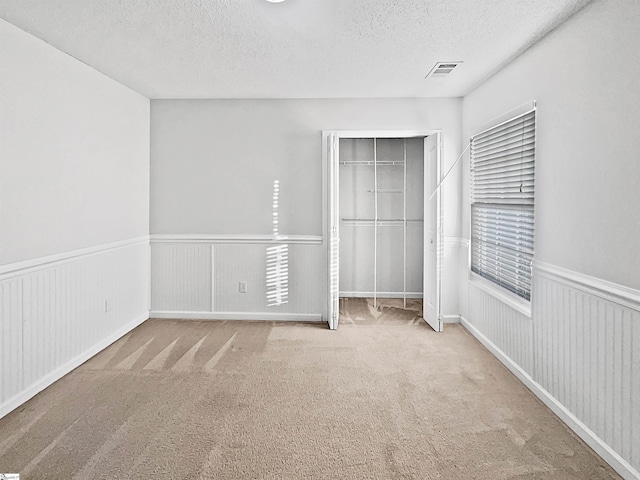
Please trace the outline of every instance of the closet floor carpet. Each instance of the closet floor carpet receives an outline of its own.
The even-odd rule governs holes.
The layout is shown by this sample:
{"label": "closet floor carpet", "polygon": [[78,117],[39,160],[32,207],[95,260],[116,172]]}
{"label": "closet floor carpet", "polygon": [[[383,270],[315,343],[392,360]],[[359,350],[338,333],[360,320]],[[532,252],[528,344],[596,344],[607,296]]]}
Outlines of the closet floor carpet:
{"label": "closet floor carpet", "polygon": [[149,320],[0,421],[0,472],[20,472],[22,479],[338,479],[618,479],[615,473],[566,427],[460,325],[448,325],[443,334],[436,334],[419,318],[420,304],[411,301],[408,310],[400,309],[398,301],[381,302],[376,309],[366,300],[350,299],[342,302],[343,313],[339,331],[329,331],[324,324],[249,322]]}

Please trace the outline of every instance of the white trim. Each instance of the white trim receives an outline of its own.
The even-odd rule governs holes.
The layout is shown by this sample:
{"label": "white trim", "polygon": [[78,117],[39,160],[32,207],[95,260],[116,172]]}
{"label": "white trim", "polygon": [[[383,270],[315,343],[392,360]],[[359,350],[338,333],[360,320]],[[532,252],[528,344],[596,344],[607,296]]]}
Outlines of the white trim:
{"label": "white trim", "polygon": [[[350,291],[343,291],[339,292],[339,297],[358,298],[373,298],[374,292]],[[404,292],[376,292],[377,299],[391,298],[395,299],[399,298],[403,298]],[[423,292],[406,292],[406,298],[423,298]]]}
{"label": "white trim", "polygon": [[554,397],[539,384],[514,361],[484,335],[465,318],[461,317],[461,324],[481,343],[555,414],[572,430],[625,479],[640,479],[640,473],[617,453],[572,413]]}
{"label": "white trim", "polygon": [[322,236],[312,235],[283,235],[275,236],[273,235],[227,234],[150,234],[151,243],[213,243],[236,244],[285,244],[299,244],[320,245],[324,242]]}
{"label": "white trim", "polygon": [[502,287],[478,275],[472,271],[469,271],[469,282],[473,285],[488,293],[517,311],[522,314],[530,318],[532,317],[531,302],[525,300]]}
{"label": "white trim", "polygon": [[150,311],[150,318],[184,320],[198,319],[199,320],[248,320],[253,321],[257,320],[276,321],[320,322],[325,322],[321,313],[315,314],[288,313],[268,312],[209,312],[187,311]]}
{"label": "white trim", "polygon": [[[322,166],[321,173],[321,186],[322,232],[323,238],[326,242],[324,249],[326,256],[326,265],[327,269],[330,262],[330,236],[331,230],[329,224],[329,201],[330,197],[329,188],[331,180],[329,178],[329,160],[330,152],[328,146],[330,133],[323,130],[321,133],[321,162]],[[330,328],[333,329],[333,323],[331,317],[331,272],[327,271],[324,281],[326,288],[326,295],[323,310],[323,314]]]}
{"label": "white trim", "polygon": [[461,237],[453,236],[446,236],[448,237],[443,237],[443,245],[446,246],[457,246],[461,247],[464,246],[464,240],[466,240]]}
{"label": "white trim", "polygon": [[[437,158],[439,170],[442,168],[444,144],[442,128],[423,130],[322,130],[321,134],[322,142],[322,211],[323,237],[329,242],[331,238],[331,231],[329,205],[331,201],[331,184],[334,180],[331,175],[330,152],[328,145],[328,139],[335,134],[338,142],[343,138],[395,138],[428,137],[432,135],[438,135],[438,154]],[[329,253],[330,245],[327,244],[326,272],[327,278],[327,286],[331,286],[331,259]],[[331,289],[327,287],[327,309],[324,313],[328,317],[331,313]],[[439,282],[443,273],[438,270]],[[339,189],[339,185],[335,185],[336,193]],[[330,318],[329,325],[334,328]],[[438,235],[442,234],[438,228]],[[438,190],[440,196],[442,191]]]}
{"label": "white trim", "polygon": [[441,129],[430,129],[428,130],[323,130],[323,135],[333,133],[337,134],[338,138],[402,138],[425,137],[435,134],[443,130]]}
{"label": "white trim", "polygon": [[638,311],[640,311],[640,290],[638,290],[567,269],[554,265],[539,261],[534,261],[533,265],[534,271],[534,275],[538,275],[552,280],[622,306]]}
{"label": "white trim", "polygon": [[441,319],[444,324],[460,324],[461,322],[461,315],[457,314],[451,314],[447,315],[441,315]]}
{"label": "white trim", "polygon": [[151,311],[152,295],[152,290],[151,286],[152,276],[152,254],[150,246],[150,243],[148,243],[147,254],[147,276],[146,280],[147,294],[147,311]]}
{"label": "white trim", "polygon": [[75,357],[65,364],[45,376],[29,387],[10,399],[0,406],[0,419],[67,374],[103,350],[141,324],[149,318],[149,312],[145,312],[130,323],[118,330],[114,333]]}
{"label": "white trim", "polygon": [[215,296],[216,298],[215,289],[215,245],[211,243],[210,247],[211,251],[211,272],[210,276],[211,290],[211,312],[215,311]]}
{"label": "white trim", "polygon": [[70,262],[79,258],[100,254],[107,251],[116,250],[135,245],[149,243],[149,235],[94,246],[61,253],[8,264],[0,266],[0,280],[11,278],[20,275]]}
{"label": "white trim", "polygon": [[460,245],[465,248],[470,248],[470,239],[462,237],[460,237]]}

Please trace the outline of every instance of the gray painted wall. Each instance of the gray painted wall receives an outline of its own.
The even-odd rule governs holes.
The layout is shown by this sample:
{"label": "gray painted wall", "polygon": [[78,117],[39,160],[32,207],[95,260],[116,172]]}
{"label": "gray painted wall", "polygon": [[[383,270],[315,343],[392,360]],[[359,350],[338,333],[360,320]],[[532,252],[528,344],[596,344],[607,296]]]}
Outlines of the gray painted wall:
{"label": "gray painted wall", "polygon": [[148,234],[149,194],[149,100],[6,22],[0,19],[0,170],[0,265],[140,236]]}
{"label": "gray painted wall", "polygon": [[[322,235],[322,130],[412,129],[417,130],[444,129],[445,162],[453,162],[460,148],[461,99],[406,99],[239,100],[151,100],[151,233],[266,234],[271,233],[271,200],[273,179],[280,179],[280,230],[282,234]],[[452,184],[447,206],[455,210],[459,205],[458,187]],[[447,226],[452,236],[459,232],[456,215],[451,215]]]}
{"label": "gray painted wall", "polygon": [[[640,288],[640,250],[637,246],[640,235],[640,137],[637,132],[640,121],[640,55],[639,2],[632,0],[602,0],[593,3],[469,95],[464,98],[464,138],[487,121],[527,101],[537,100],[536,214],[535,255],[538,260],[634,288]],[[468,174],[461,189],[465,198],[463,216],[464,235],[468,238]],[[468,156],[465,156],[464,173],[468,173]]]}
{"label": "gray painted wall", "polygon": [[[425,99],[396,98],[392,99],[240,100],[151,100],[151,234],[271,234],[273,179],[280,180],[280,235],[323,235],[322,130],[443,130],[445,171],[460,153],[461,99]],[[445,236],[459,236],[460,201],[459,182],[453,175],[444,186]],[[444,269],[443,306],[445,314],[458,313],[458,297],[455,283],[458,269],[457,254],[446,254]],[[264,265],[256,264],[252,275],[257,276]],[[237,308],[248,308],[253,305],[247,300]],[[323,287],[326,272],[318,280]],[[324,265],[326,260],[318,258],[318,263]]]}

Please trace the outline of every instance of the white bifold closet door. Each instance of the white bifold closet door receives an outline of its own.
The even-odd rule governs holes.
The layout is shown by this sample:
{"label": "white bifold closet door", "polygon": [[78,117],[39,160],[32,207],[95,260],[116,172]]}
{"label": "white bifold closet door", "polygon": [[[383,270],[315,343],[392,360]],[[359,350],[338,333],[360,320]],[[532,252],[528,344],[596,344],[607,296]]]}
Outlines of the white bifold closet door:
{"label": "white bifold closet door", "polygon": [[339,169],[338,165],[339,153],[339,139],[337,134],[333,133],[327,136],[327,144],[329,165],[329,188],[328,229],[329,233],[328,246],[329,269],[328,300],[327,312],[328,312],[329,327],[332,329],[337,329],[339,320],[339,230],[339,193],[338,189],[339,181]]}
{"label": "white bifold closet door", "polygon": [[425,191],[424,200],[424,266],[423,270],[424,280],[423,316],[426,322],[437,332],[443,332],[443,325],[440,308],[441,295],[440,274],[442,266],[442,231],[441,192],[439,185],[441,176],[440,163],[439,134],[434,134],[424,139],[424,153],[425,157],[424,180]]}

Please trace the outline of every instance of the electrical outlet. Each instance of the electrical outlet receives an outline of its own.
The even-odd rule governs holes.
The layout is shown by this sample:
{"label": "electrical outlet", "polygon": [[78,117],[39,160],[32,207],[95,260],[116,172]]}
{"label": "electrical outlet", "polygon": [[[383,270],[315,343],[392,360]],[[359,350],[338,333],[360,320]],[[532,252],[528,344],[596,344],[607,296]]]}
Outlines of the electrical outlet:
{"label": "electrical outlet", "polygon": [[247,281],[240,281],[239,284],[239,292],[242,293],[247,293]]}

